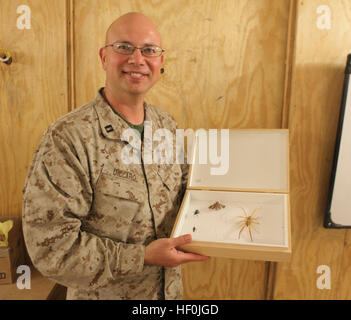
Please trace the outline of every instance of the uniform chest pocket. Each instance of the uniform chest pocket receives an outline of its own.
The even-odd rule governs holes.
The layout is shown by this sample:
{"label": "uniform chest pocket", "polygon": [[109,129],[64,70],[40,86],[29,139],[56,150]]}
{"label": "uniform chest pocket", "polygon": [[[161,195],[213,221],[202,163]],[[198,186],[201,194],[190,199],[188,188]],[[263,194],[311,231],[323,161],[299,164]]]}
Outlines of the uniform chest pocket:
{"label": "uniform chest pocket", "polygon": [[107,174],[101,174],[95,188],[96,194],[102,194],[108,197],[113,197],[123,199],[128,201],[142,203],[143,201],[143,192],[139,184],[133,181],[121,178],[117,178]]}
{"label": "uniform chest pocket", "polygon": [[119,179],[106,174],[102,174],[97,182],[94,193],[94,200],[93,209],[86,219],[87,225],[94,230],[95,233],[117,239],[121,241],[126,241],[134,218],[138,215],[145,200],[145,194],[137,183],[123,179]]}

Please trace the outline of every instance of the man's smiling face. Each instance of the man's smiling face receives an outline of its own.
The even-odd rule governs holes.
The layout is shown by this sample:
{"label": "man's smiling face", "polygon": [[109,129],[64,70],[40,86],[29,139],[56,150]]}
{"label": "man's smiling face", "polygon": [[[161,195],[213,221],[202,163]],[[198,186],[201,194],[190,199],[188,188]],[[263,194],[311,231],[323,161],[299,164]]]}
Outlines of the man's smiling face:
{"label": "man's smiling face", "polygon": [[[113,50],[111,45],[100,50],[100,56],[102,61],[103,67],[106,72],[106,87],[116,95],[120,94],[145,95],[148,90],[156,83],[160,75],[160,70],[163,60],[163,56],[157,57],[146,57],[142,55],[139,49],[135,49],[132,55],[125,55],[118,53]],[[128,44],[138,47],[142,47],[152,45],[161,46],[161,41],[160,36],[156,29],[148,19],[142,15],[134,14],[123,17],[110,26],[107,34],[106,41],[107,45],[116,42]]]}

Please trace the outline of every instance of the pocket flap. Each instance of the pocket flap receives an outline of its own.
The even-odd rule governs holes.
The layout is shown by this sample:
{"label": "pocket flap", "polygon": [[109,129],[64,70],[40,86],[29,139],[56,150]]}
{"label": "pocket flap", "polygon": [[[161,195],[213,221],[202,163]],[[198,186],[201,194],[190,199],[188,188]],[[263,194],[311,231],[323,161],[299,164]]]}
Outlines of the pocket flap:
{"label": "pocket flap", "polygon": [[96,191],[104,194],[118,198],[123,198],[128,200],[135,201],[141,203],[144,201],[144,193],[140,187],[140,185],[132,181],[128,181],[124,179],[117,179],[109,175],[102,173],[97,183],[96,187]]}

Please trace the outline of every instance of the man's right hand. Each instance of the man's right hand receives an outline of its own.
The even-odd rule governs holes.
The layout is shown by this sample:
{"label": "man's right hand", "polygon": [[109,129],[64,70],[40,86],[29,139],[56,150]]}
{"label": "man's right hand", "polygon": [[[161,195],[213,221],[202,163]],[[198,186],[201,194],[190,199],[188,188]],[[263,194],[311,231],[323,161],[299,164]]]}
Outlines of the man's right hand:
{"label": "man's right hand", "polygon": [[154,265],[168,267],[175,267],[179,265],[187,262],[198,261],[207,261],[210,257],[197,254],[189,253],[184,252],[177,249],[176,247],[190,243],[192,240],[191,234],[187,234],[174,238],[164,238],[158,239],[152,242],[146,247],[145,252],[144,263],[148,265]]}

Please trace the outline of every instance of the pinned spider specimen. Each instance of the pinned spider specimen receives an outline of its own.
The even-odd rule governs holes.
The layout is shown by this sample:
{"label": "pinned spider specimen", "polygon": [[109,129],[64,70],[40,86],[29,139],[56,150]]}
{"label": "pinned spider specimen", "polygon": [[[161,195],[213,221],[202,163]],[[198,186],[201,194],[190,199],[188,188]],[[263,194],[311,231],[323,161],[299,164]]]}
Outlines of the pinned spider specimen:
{"label": "pinned spider specimen", "polygon": [[215,210],[219,210],[226,207],[225,206],[225,205],[222,204],[217,201],[216,202],[208,207],[210,209]]}
{"label": "pinned spider specimen", "polygon": [[247,228],[250,236],[251,242],[253,241],[252,232],[252,230],[256,230],[254,229],[254,225],[256,225],[260,224],[258,221],[259,217],[254,217],[254,215],[259,208],[255,208],[251,213],[249,216],[246,211],[243,207],[240,207],[243,211],[245,215],[246,216],[239,216],[240,219],[241,217],[241,221],[239,223],[241,229],[240,229],[238,238],[240,239],[240,236],[242,232],[245,228]]}

